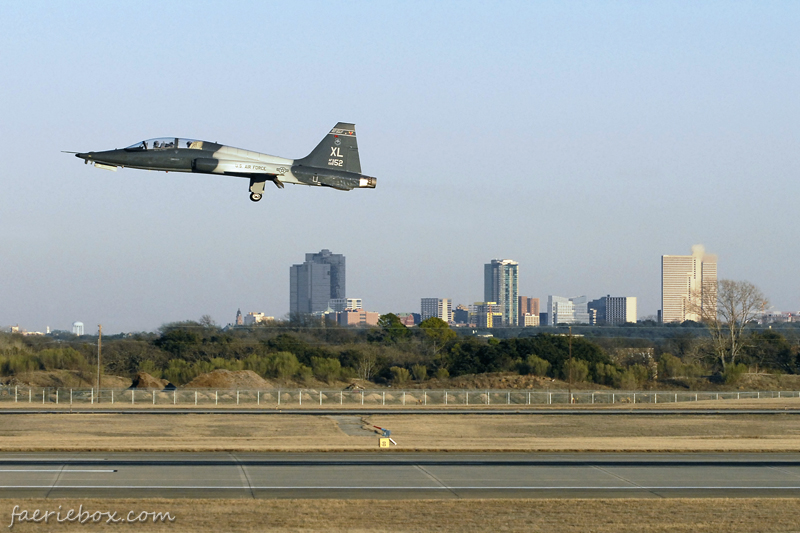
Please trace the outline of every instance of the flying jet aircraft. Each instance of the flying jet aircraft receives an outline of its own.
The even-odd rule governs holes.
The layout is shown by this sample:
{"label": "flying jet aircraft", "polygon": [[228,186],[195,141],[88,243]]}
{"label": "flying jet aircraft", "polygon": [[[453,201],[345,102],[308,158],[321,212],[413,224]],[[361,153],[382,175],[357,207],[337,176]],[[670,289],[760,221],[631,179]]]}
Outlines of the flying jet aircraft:
{"label": "flying jet aircraft", "polygon": [[332,187],[339,190],[351,190],[355,188],[376,188],[377,178],[361,175],[361,169],[354,124],[339,122],[309,155],[301,159],[293,160],[204,141],[180,138],[159,138],[146,140],[125,148],[98,152],[75,153],[76,157],[84,159],[85,163],[93,163],[96,168],[116,171],[118,167],[123,167],[170,172],[192,172],[250,178],[250,199],[257,203],[262,197],[266,181],[272,181],[278,188],[283,188],[285,183]]}

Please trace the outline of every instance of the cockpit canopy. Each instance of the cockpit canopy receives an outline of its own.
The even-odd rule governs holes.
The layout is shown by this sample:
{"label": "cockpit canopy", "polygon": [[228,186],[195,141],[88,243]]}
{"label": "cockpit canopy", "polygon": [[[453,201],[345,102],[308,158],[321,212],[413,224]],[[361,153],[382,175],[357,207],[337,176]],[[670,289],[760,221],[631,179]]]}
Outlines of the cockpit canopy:
{"label": "cockpit canopy", "polygon": [[190,139],[176,138],[156,138],[143,141],[125,148],[125,150],[130,151],[160,150],[181,148],[182,149],[194,149],[203,150],[204,141]]}

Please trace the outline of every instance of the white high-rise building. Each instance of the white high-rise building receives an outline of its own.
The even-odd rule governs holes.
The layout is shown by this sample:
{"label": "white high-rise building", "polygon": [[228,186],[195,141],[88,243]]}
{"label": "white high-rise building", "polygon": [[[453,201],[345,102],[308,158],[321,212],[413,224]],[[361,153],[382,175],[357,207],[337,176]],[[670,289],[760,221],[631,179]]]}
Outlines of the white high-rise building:
{"label": "white high-rise building", "polygon": [[692,255],[685,256],[667,255],[662,255],[662,322],[682,322],[686,320],[700,321],[702,313],[709,312],[715,312],[716,306],[717,274],[717,259],[715,255],[707,255],[702,245],[692,246]]}
{"label": "white high-rise building", "polygon": [[448,323],[453,322],[452,300],[447,298],[421,298],[421,308],[420,319],[424,320],[432,317],[436,317]]}
{"label": "white high-rise building", "polygon": [[637,320],[637,301],[636,297],[615,297],[607,296],[605,299],[605,324],[635,323]]}

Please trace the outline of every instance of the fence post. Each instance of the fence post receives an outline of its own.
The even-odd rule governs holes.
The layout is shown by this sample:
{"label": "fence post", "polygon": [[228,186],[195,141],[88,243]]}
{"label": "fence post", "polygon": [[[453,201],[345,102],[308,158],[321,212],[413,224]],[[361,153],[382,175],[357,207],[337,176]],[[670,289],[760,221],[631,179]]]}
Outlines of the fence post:
{"label": "fence post", "polygon": [[277,393],[278,398],[277,405],[280,405],[281,399],[281,390],[279,387],[278,391],[278,395]]}
{"label": "fence post", "polygon": [[32,390],[33,389],[29,388],[29,403],[33,402],[32,401]]}
{"label": "fence post", "polygon": [[447,391],[445,391],[445,405],[449,404],[448,403],[448,400]]}
{"label": "fence post", "polygon": [[466,392],[465,405],[469,405],[469,391]]}
{"label": "fence post", "polygon": [[237,388],[236,395],[236,402],[238,406],[239,404],[239,392]]}
{"label": "fence post", "polygon": [[490,403],[490,393],[487,389],[486,396],[487,394],[487,405],[491,404]]}
{"label": "fence post", "polygon": [[675,402],[676,404],[678,400],[677,397],[677,393],[675,393]]}
{"label": "fence post", "polygon": [[319,404],[322,405],[322,394],[320,390],[319,395]]}
{"label": "fence post", "polygon": [[552,402],[552,393],[550,392],[548,392],[548,404],[549,406]]}
{"label": "fence post", "polygon": [[95,403],[93,402],[94,398],[93,389],[92,387],[91,392],[90,402],[91,404]]}
{"label": "fence post", "polygon": [[299,394],[299,404],[301,407],[302,403],[302,389],[300,389],[298,390]]}
{"label": "fence post", "polygon": [[386,391],[382,392],[382,405],[385,405],[385,392]]}
{"label": "fence post", "polygon": [[657,391],[654,395],[654,403],[657,404]]}
{"label": "fence post", "polygon": [[427,394],[425,390],[424,393],[424,405],[427,405]]}
{"label": "fence post", "polygon": [[155,390],[153,390],[152,393],[152,402],[154,406],[156,402]]}
{"label": "fence post", "polygon": [[529,391],[527,394],[527,404],[530,405],[531,403],[531,394]]}
{"label": "fence post", "polygon": [[634,391],[633,396],[633,404],[637,403],[636,402],[636,394]]}
{"label": "fence post", "polygon": [[591,403],[594,404],[594,401],[595,393],[591,393]]}
{"label": "fence post", "polygon": [[70,406],[72,406],[73,400],[72,388],[71,390],[70,388]]}
{"label": "fence post", "polygon": [[364,392],[362,389],[361,394],[361,404],[363,407],[364,401]]}
{"label": "fence post", "polygon": [[343,405],[343,391],[340,391],[340,405]]}
{"label": "fence post", "polygon": [[218,405],[218,391],[215,391],[215,405]]}
{"label": "fence post", "polygon": [[43,406],[45,403],[45,393],[46,389],[43,389]]}
{"label": "fence post", "polygon": [[510,405],[510,392],[511,391],[507,392],[507,405]]}
{"label": "fence post", "polygon": [[111,393],[111,403],[113,406],[114,402],[114,392],[112,388]]}
{"label": "fence post", "polygon": [[260,405],[260,390],[258,390],[257,393],[257,405]]}

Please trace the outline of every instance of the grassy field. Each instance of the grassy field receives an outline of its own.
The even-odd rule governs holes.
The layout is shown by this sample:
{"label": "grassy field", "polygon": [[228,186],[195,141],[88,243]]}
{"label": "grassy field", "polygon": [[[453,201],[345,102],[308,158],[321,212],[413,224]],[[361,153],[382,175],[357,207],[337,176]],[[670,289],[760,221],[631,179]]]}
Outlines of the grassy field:
{"label": "grassy field", "polygon": [[800,416],[791,414],[763,415],[677,415],[651,416],[634,413],[627,415],[427,415],[423,414],[338,417],[299,415],[188,414],[184,415],[38,414],[3,416],[0,428],[0,451],[378,451],[377,435],[368,429],[373,425],[389,428],[398,444],[397,451],[713,451],[800,452]]}
{"label": "grassy field", "polygon": [[102,500],[95,499],[0,500],[0,522],[4,528],[10,524],[12,508],[16,505],[31,512],[36,509],[64,512],[82,505],[85,510],[115,512],[124,517],[131,511],[168,511],[176,518],[174,522],[163,524],[133,524],[21,523],[8,530],[16,533],[57,531],[174,532],[210,531],[245,532],[271,531],[276,532],[365,532],[380,531],[403,532],[476,532],[481,531],[571,533],[667,532],[718,533],[795,532],[799,530],[800,499],[653,499],[533,500],[398,500],[394,501],[364,500]]}

